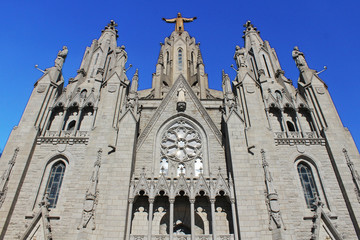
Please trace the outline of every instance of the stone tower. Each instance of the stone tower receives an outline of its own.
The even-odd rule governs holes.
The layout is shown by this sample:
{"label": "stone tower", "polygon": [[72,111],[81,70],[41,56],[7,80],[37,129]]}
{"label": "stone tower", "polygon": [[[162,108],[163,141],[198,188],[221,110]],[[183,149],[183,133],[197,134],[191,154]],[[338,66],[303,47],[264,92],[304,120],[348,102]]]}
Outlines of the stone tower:
{"label": "stone tower", "polygon": [[126,74],[127,53],[124,46],[118,47],[116,23],[112,21],[106,26],[98,40],[94,40],[86,50],[76,77],[70,79],[65,88],[62,70],[68,50],[65,46],[58,54],[54,66],[45,70],[44,74],[36,83],[19,125],[12,132],[1,158],[0,171],[0,239],[119,239],[134,240],[167,239],[171,240],[262,239],[271,240],[294,239],[360,239],[360,178],[356,170],[360,168],[359,153],[349,132],[342,124],[323,80],[307,64],[303,53],[295,46],[292,55],[300,72],[297,90],[285,76],[273,48],[261,38],[256,28],[248,21],[244,26],[244,47],[235,48],[236,77],[232,82],[226,72],[222,74],[222,91],[210,89],[199,44],[184,29],[184,24],[197,18],[183,18],[179,13],[177,18],[163,20],[176,23],[175,29],[161,46],[151,89],[138,90],[140,78],[137,70],[130,81]]}

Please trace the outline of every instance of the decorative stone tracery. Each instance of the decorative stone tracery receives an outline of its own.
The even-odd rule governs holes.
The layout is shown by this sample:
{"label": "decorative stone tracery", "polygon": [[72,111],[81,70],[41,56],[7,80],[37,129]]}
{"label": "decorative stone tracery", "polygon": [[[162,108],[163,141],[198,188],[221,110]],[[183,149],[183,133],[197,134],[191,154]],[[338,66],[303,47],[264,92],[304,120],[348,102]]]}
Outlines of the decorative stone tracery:
{"label": "decorative stone tracery", "polygon": [[19,150],[18,146],[14,151],[13,157],[11,159],[8,164],[8,167],[3,174],[0,180],[0,208],[5,200],[6,194],[8,189],[7,186],[10,175],[13,167],[15,163],[16,158],[19,151]]}
{"label": "decorative stone tracery", "polygon": [[184,173],[180,173],[178,177],[168,177],[162,172],[158,178],[147,177],[143,168],[143,172],[139,178],[134,178],[131,182],[128,215],[128,229],[126,239],[225,239],[237,239],[236,233],[233,226],[237,226],[236,218],[233,217],[235,210],[232,182],[222,175],[221,168],[216,176],[206,177],[200,173],[198,177],[186,177]]}
{"label": "decorative stone tracery", "polygon": [[86,192],[85,197],[84,206],[82,214],[82,218],[79,227],[78,225],[78,230],[82,228],[87,228],[89,222],[92,222],[92,230],[95,230],[96,227],[95,222],[95,211],[98,200],[99,190],[98,192],[97,184],[98,186],[99,170],[101,165],[101,161],[102,149],[100,149],[99,148],[96,162],[94,164],[94,168],[92,176],[90,180],[90,184]]}
{"label": "decorative stone tracery", "polygon": [[166,175],[175,176],[179,176],[182,172],[187,176],[197,176],[201,173],[203,168],[202,157],[202,140],[200,135],[198,131],[191,126],[187,121],[181,119],[176,122],[168,128],[168,130],[163,134],[161,142],[161,152],[160,171]]}

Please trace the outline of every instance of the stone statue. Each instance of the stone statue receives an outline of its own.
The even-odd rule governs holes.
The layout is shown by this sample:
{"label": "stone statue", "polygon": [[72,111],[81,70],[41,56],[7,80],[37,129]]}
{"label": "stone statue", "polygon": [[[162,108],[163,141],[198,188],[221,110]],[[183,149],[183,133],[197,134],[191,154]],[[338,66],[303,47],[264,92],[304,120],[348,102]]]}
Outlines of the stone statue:
{"label": "stone statue", "polygon": [[181,15],[181,13],[178,13],[176,18],[169,19],[161,18],[168,23],[176,23],[175,27],[175,31],[180,32],[180,33],[184,31],[184,22],[191,22],[198,18],[197,17],[189,18],[183,18]]}
{"label": "stone statue", "polygon": [[127,54],[125,50],[125,46],[123,44],[121,47],[117,47],[116,50],[116,57],[117,61],[116,62],[116,66],[114,67],[120,67],[121,69],[125,69],[125,64],[127,60]]}
{"label": "stone statue", "polygon": [[66,46],[63,46],[63,49],[58,52],[57,57],[55,60],[55,66],[57,69],[61,70],[67,56],[68,52],[68,50]]}
{"label": "stone statue", "polygon": [[246,67],[245,60],[245,49],[243,48],[238,47],[240,46],[236,46],[235,48],[236,52],[235,50],[234,61],[235,59],[238,67],[238,68],[242,67]]}
{"label": "stone statue", "polygon": [[303,52],[299,51],[299,48],[296,46],[295,46],[293,51],[292,52],[292,56],[295,61],[296,65],[300,71],[302,71],[309,68],[305,59]]}

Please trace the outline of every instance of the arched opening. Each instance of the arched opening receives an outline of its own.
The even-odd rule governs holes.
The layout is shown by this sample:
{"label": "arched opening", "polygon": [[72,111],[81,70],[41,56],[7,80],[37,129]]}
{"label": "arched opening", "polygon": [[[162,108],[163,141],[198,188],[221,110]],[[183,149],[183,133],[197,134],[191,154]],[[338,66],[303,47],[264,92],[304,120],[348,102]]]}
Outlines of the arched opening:
{"label": "arched opening", "polygon": [[148,217],[149,205],[148,196],[144,196],[144,191],[140,191],[139,195],[134,199],[134,201],[132,217],[131,234],[138,235],[142,235],[147,232],[148,228]]}
{"label": "arched opening", "polygon": [[178,51],[178,71],[182,71],[183,69],[183,55],[181,47]]}
{"label": "arched opening", "polygon": [[208,235],[214,233],[212,232],[211,217],[211,211],[210,202],[208,196],[204,196],[204,192],[195,198],[195,210],[197,218],[195,218],[196,233],[194,234],[198,235],[203,234]]}
{"label": "arched opening", "polygon": [[86,99],[87,95],[87,90],[85,89],[83,89],[80,94],[80,96],[82,99]]}
{"label": "arched opening", "polygon": [[169,198],[166,196],[164,196],[164,193],[160,193],[160,195],[155,197],[154,206],[154,211],[152,225],[152,234],[156,234],[154,235],[160,234],[162,235],[169,234]]}
{"label": "arched opening", "polygon": [[225,196],[223,191],[221,191],[219,196],[216,197],[215,208],[216,209],[214,218],[212,219],[215,221],[216,231],[217,235],[222,235],[233,234],[233,224],[231,206],[229,199],[227,196]]}
{"label": "arched opening", "polygon": [[75,102],[74,106],[70,107],[67,112],[64,122],[64,127],[62,128],[68,131],[73,130],[74,130],[76,125],[76,120],[77,122],[79,110],[76,103]]}
{"label": "arched opening", "polygon": [[297,168],[300,180],[303,190],[306,203],[308,208],[314,208],[315,206],[313,205],[317,196],[319,196],[319,193],[315,182],[313,173],[310,166],[306,163],[302,161],[298,163]]}
{"label": "arched opening", "polygon": [[298,132],[298,127],[296,123],[296,114],[294,109],[290,107],[285,107],[284,112],[284,118],[287,125],[289,131],[292,132]]}
{"label": "arched opening", "polygon": [[48,179],[46,187],[45,194],[48,194],[49,207],[51,208],[55,208],[59,197],[59,194],[61,187],[65,171],[65,163],[61,161],[58,161],[52,166]]}
{"label": "arched opening", "polygon": [[276,90],[275,93],[276,99],[281,102],[282,100],[282,95],[280,91],[278,90]]}
{"label": "arched opening", "polygon": [[70,121],[68,125],[66,130],[69,131],[73,131],[75,128],[76,122],[77,121],[73,120],[71,121]]}
{"label": "arched opening", "polygon": [[293,123],[289,121],[286,121],[287,126],[289,131],[292,132],[296,131],[295,127]]}
{"label": "arched opening", "polygon": [[174,220],[173,224],[174,228],[174,234],[181,235],[187,234],[191,234],[191,219],[190,204],[189,199],[186,195],[185,197],[183,191],[180,195],[175,198],[174,209]]}

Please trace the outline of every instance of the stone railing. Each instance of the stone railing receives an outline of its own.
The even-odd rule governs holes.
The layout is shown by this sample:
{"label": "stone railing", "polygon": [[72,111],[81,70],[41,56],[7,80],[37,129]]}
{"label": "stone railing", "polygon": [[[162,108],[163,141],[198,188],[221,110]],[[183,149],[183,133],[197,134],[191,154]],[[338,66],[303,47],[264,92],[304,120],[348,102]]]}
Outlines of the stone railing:
{"label": "stone railing", "polygon": [[191,240],[191,235],[180,235],[174,234],[173,237],[174,240]]}
{"label": "stone railing", "polygon": [[169,235],[153,235],[152,238],[152,240],[169,240]]}
{"label": "stone railing", "polygon": [[228,234],[224,235],[221,235],[217,236],[217,239],[220,240],[233,240],[234,238],[233,234]]}
{"label": "stone railing", "polygon": [[305,132],[304,136],[305,134],[305,138],[317,138],[317,136],[316,132]]}
{"label": "stone railing", "polygon": [[212,235],[197,235],[196,238],[196,240],[212,240]]}
{"label": "stone railing", "polygon": [[130,240],[147,240],[147,236],[145,235],[131,235],[130,238]]}
{"label": "stone railing", "polygon": [[[173,239],[174,240],[191,240],[191,235],[175,234],[174,232]],[[167,233],[166,235],[162,234],[163,235],[158,234],[160,235],[152,235],[151,240],[169,240],[169,236]],[[223,235],[218,235],[217,238],[219,240],[234,240],[234,238],[233,234],[221,234]],[[147,235],[131,235],[130,238],[130,240],[148,240]],[[196,235],[195,238],[197,240],[212,240],[212,235],[210,234],[208,235]]]}
{"label": "stone railing", "polygon": [[45,135],[45,136],[50,137],[54,137],[59,136],[59,131],[54,131],[46,130]]}
{"label": "stone railing", "polygon": [[61,137],[69,137],[74,136],[74,131],[72,130],[62,130],[61,133]]}
{"label": "stone railing", "polygon": [[78,130],[76,133],[76,136],[79,137],[87,137],[88,135],[88,131],[82,131]]}
{"label": "stone railing", "polygon": [[274,132],[274,137],[276,146],[277,145],[324,145],[326,140],[322,139],[324,138],[318,137],[316,132],[303,132],[303,137],[301,132],[300,132],[291,131],[287,133],[285,132]]}
{"label": "stone railing", "polygon": [[274,132],[274,137],[277,138],[286,138],[286,136],[285,132]]}
{"label": "stone railing", "polygon": [[301,136],[301,134],[299,132],[291,131],[288,133],[289,138],[300,138]]}

